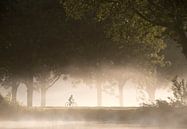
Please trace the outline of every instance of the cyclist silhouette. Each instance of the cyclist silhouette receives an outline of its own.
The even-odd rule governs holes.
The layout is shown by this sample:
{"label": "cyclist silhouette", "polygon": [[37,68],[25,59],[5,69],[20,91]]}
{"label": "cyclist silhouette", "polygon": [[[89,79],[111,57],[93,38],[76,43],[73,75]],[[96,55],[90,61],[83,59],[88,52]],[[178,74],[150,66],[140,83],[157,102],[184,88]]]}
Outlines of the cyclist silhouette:
{"label": "cyclist silhouette", "polygon": [[72,93],[68,99],[68,102],[66,102],[65,106],[69,107],[74,106],[76,106],[76,104],[74,100]]}
{"label": "cyclist silhouette", "polygon": [[74,101],[73,95],[71,94],[68,100],[70,105],[72,105],[72,104]]}

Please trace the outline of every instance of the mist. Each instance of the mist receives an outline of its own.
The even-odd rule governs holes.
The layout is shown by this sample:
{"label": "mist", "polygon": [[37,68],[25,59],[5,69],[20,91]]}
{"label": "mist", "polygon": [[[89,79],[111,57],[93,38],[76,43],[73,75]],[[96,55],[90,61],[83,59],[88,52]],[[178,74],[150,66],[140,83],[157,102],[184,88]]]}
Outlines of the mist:
{"label": "mist", "polygon": [[84,129],[90,128],[95,129],[140,129],[144,128],[153,129],[162,129],[171,128],[178,129],[187,127],[187,61],[187,30],[186,11],[187,3],[183,0],[158,0],[154,1],[146,0],[115,0],[107,1],[93,0],[89,1],[77,0],[1,0],[0,3],[0,110],[0,128],[31,128],[46,129],[50,128],[69,129],[79,128]]}

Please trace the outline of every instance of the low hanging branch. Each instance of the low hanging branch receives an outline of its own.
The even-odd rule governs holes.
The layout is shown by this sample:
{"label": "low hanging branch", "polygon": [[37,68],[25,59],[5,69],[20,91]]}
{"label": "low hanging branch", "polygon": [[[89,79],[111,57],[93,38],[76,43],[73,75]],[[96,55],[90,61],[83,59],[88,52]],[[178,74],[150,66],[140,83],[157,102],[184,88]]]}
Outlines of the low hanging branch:
{"label": "low hanging branch", "polygon": [[61,75],[62,74],[58,74],[52,79],[51,80],[51,81],[46,89],[49,89],[51,87],[60,79]]}

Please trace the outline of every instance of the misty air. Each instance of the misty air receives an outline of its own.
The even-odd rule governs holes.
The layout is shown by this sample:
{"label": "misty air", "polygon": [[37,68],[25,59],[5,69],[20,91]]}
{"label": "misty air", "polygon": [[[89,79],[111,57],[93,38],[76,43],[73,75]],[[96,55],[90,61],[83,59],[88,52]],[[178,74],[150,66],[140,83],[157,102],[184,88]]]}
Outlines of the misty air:
{"label": "misty air", "polygon": [[183,129],[187,128],[187,1],[183,0],[72,0],[0,0],[0,129],[111,129]]}

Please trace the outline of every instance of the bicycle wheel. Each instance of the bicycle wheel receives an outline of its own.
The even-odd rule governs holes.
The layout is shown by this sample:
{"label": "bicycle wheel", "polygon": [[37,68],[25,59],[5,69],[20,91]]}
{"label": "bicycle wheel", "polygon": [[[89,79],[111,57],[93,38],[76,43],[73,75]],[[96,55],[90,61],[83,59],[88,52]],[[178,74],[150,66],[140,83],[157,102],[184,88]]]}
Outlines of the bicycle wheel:
{"label": "bicycle wheel", "polygon": [[70,107],[70,106],[69,102],[66,102],[65,105],[65,107]]}

